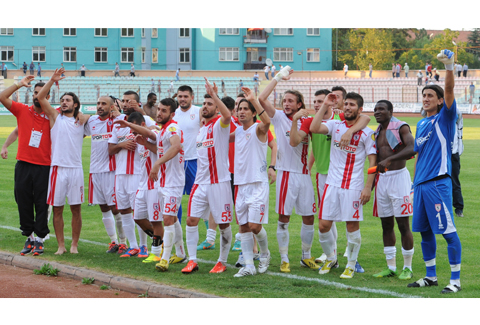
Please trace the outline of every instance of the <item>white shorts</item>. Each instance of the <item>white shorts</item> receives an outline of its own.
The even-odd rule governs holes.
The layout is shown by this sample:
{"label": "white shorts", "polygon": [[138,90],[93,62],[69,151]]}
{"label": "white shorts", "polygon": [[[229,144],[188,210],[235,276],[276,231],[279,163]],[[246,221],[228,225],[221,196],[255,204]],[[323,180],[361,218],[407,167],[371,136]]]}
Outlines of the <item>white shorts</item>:
{"label": "white shorts", "polygon": [[163,215],[172,216],[177,216],[178,210],[180,207],[183,194],[184,186],[177,187],[160,187],[158,190],[159,199],[161,210]]}
{"label": "white shorts", "polygon": [[136,194],[135,200],[135,204],[134,219],[138,220],[143,219],[147,219],[151,222],[159,222],[163,221],[163,216],[161,213],[159,198],[157,189],[150,190],[138,190]]}
{"label": "white shorts", "polygon": [[115,189],[116,205],[117,209],[121,210],[130,208],[135,209],[135,198],[141,176],[142,175],[130,175],[122,174],[115,176]]}
{"label": "white shorts", "polygon": [[397,217],[408,217],[412,215],[413,209],[412,203],[410,199],[411,181],[410,175],[408,170],[406,167],[401,170],[387,171],[384,173],[379,173],[376,179],[374,205],[373,215],[381,218],[394,216]]}
{"label": "white shorts", "polygon": [[83,168],[71,168],[56,166],[52,166],[50,169],[47,203],[53,206],[64,206],[67,198],[69,205],[76,205],[84,203],[84,187]]}
{"label": "white shorts", "polygon": [[361,190],[349,189],[344,189],[326,184],[324,187],[323,195],[319,207],[319,219],[328,220],[337,222],[358,221],[363,221],[363,205],[360,204],[360,200]]}
{"label": "white shorts", "polygon": [[95,173],[90,173],[89,178],[89,190],[88,203],[92,204],[96,204],[112,206],[115,205],[115,194],[114,190],[115,182],[115,171],[109,171],[111,172]]}
{"label": "white shorts", "polygon": [[227,224],[231,222],[233,217],[233,206],[230,181],[213,184],[194,184],[191,191],[188,206],[188,216],[208,220],[209,214],[211,212],[216,224]]}
{"label": "white shorts", "polygon": [[323,195],[324,185],[325,187],[327,176],[329,175],[325,174],[321,174],[317,173],[316,176],[317,197],[318,206],[319,204],[320,206],[321,199]]}
{"label": "white shorts", "polygon": [[239,185],[235,185],[235,207],[237,224],[242,225],[246,224],[247,222],[259,224],[268,224],[269,198],[269,182],[256,182],[254,183]]}
{"label": "white shorts", "polygon": [[279,214],[290,216],[295,208],[295,213],[301,216],[308,216],[313,215],[317,212],[313,187],[310,174],[302,174],[279,170],[277,175],[276,186],[276,203],[275,212]]}

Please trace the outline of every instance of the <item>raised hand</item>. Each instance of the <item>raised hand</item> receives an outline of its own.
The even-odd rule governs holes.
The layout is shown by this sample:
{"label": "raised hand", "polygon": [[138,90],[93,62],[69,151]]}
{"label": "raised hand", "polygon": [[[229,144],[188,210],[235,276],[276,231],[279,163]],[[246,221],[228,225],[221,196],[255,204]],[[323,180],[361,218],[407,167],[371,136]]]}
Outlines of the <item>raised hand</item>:
{"label": "raised hand", "polygon": [[307,110],[305,109],[301,109],[293,116],[293,120],[296,121],[302,117],[308,117],[309,115]]}
{"label": "raised hand", "polygon": [[204,78],[206,82],[205,86],[207,94],[208,94],[213,98],[215,98],[216,94],[215,90],[214,89],[205,76]]}
{"label": "raised hand", "polygon": [[278,82],[279,82],[282,80],[288,80],[290,79],[290,75],[295,71],[288,65],[284,67],[275,75],[274,79]]}
{"label": "raised hand", "polygon": [[255,97],[253,92],[247,87],[241,87],[241,89],[244,93],[245,94],[245,98],[249,101],[255,100]]}
{"label": "raised hand", "polygon": [[325,99],[324,102],[324,104],[331,107],[336,105],[338,100],[336,95],[333,93],[329,93]]}
{"label": "raised hand", "polygon": [[213,84],[213,88],[214,92],[218,95],[218,88],[215,82]]}
{"label": "raised hand", "polygon": [[22,87],[22,86],[25,87],[29,87],[29,83],[33,80],[34,80],[34,76],[30,75],[25,77],[19,82],[19,86]]}
{"label": "raised hand", "polygon": [[65,78],[65,76],[62,77],[62,75],[65,71],[64,67],[59,69],[56,69],[54,73],[50,79],[56,82],[57,82]]}
{"label": "raised hand", "polygon": [[453,64],[454,62],[454,52],[446,49],[445,49],[441,51],[440,52],[437,56],[437,59],[441,62],[445,64]]}

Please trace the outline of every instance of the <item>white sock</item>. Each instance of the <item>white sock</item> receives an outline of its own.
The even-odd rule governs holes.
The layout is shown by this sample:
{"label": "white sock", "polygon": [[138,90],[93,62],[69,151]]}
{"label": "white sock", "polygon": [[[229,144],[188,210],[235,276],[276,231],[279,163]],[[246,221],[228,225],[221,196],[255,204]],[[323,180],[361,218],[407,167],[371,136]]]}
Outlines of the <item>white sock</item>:
{"label": "white sock", "polygon": [[111,242],[113,242],[117,243],[117,239],[115,227],[115,220],[111,211],[110,210],[106,212],[102,212],[102,220],[104,224],[107,234],[110,238]]}
{"label": "white sock", "polygon": [[129,214],[121,214],[122,222],[123,229],[127,238],[129,243],[129,247],[132,248],[139,249],[138,245],[135,232],[135,223],[134,221],[131,213],[127,213]]}
{"label": "white sock", "polygon": [[260,253],[262,258],[267,257],[268,255],[268,240],[267,233],[264,227],[263,226],[259,233],[255,235],[255,236],[260,247]]}
{"label": "white sock", "polygon": [[361,238],[360,229],[358,230],[353,232],[349,232],[348,234],[347,255],[348,262],[348,266],[352,266],[352,262],[354,267],[358,258],[359,251],[361,246]]}
{"label": "white sock", "polygon": [[27,237],[30,238],[31,241],[35,241],[35,237],[33,231],[30,236]]}
{"label": "white sock", "polygon": [[384,253],[386,256],[387,265],[390,270],[395,271],[396,271],[396,247],[394,246],[388,246],[384,247]]}
{"label": "white sock", "polygon": [[311,257],[311,248],[313,243],[314,231],[314,225],[307,225],[303,223],[302,224],[301,230],[302,252],[302,259],[310,259]]}
{"label": "white sock", "polygon": [[220,249],[220,255],[218,261],[223,263],[227,263],[228,255],[231,247],[232,237],[232,233],[230,225],[228,227],[224,229],[220,229],[221,238]]}
{"label": "white sock", "polygon": [[253,234],[252,232],[248,232],[246,233],[242,233],[241,236],[241,243],[242,253],[244,257],[245,264],[248,265],[252,265],[254,264],[253,259],[253,254],[254,256],[253,250],[253,246],[254,242],[253,238]]}
{"label": "white sock", "polygon": [[413,271],[412,268],[412,260],[414,252],[414,248],[413,248],[410,250],[405,250],[402,246],[402,254],[404,258],[404,265],[403,269],[408,268]]}
{"label": "white sock", "polygon": [[175,227],[176,226],[173,225],[169,226],[165,226],[164,229],[164,236],[163,240],[164,248],[162,259],[169,261],[171,254],[175,233]]}
{"label": "white sock", "polygon": [[155,254],[156,256],[160,257],[162,256],[159,256],[161,252],[162,247],[161,245],[157,246],[153,246],[152,244],[151,249],[151,253]]}
{"label": "white sock", "polygon": [[332,222],[332,225],[330,231],[332,232],[335,244],[335,252],[337,249],[337,244],[338,234],[336,224],[336,222]]}
{"label": "white sock", "polygon": [[35,241],[42,243],[43,243],[44,239],[45,238],[41,238],[37,236],[36,238],[35,236]]}
{"label": "white sock", "polygon": [[137,228],[139,236],[140,242],[140,246],[146,246],[147,244],[147,235],[137,223]]}
{"label": "white sock", "polygon": [[207,233],[206,240],[211,243],[215,243],[216,237],[216,229],[207,229]]}
{"label": "white sock", "polygon": [[327,233],[321,233],[319,230],[319,241],[321,245],[323,251],[326,255],[328,260],[335,260],[335,244],[333,234],[331,231],[325,232]]}
{"label": "white sock", "polygon": [[235,241],[241,241],[241,235],[238,231],[235,236]]}
{"label": "white sock", "polygon": [[288,228],[289,223],[285,223],[278,221],[277,230],[277,241],[279,246],[279,250],[281,257],[282,262],[290,263],[289,262],[288,255],[289,235]]}
{"label": "white sock", "polygon": [[183,233],[181,225],[178,219],[174,225],[175,229],[174,245],[175,244],[176,255],[179,257],[185,257],[185,252],[183,238]]}
{"label": "white sock", "polygon": [[189,258],[189,260],[197,262],[196,261],[197,257],[196,257],[198,241],[199,239],[198,226],[186,226],[186,241]]}
{"label": "white sock", "polygon": [[122,217],[120,213],[116,213],[118,214],[114,215],[116,228],[118,236],[119,242],[119,244],[125,244],[126,246],[126,240],[127,240],[123,227],[122,221]]}

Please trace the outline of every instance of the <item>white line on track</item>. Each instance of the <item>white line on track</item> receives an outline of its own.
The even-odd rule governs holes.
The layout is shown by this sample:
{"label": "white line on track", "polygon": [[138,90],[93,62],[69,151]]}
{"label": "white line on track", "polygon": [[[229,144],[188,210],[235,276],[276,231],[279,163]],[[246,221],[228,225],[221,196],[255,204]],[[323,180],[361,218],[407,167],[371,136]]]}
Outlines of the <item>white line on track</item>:
{"label": "white line on track", "polygon": [[[347,290],[347,289],[364,292],[376,294],[380,294],[400,298],[423,298],[418,296],[403,294],[392,291],[379,289],[374,289],[366,287],[358,287],[350,286],[345,284],[321,279],[315,278],[311,278],[290,274],[286,274],[267,271],[266,274],[290,279],[313,282],[328,286],[332,286],[341,289]],[[108,244],[88,240],[84,239],[79,239],[80,242],[82,242],[100,246],[105,246]],[[197,258],[198,262],[209,264],[216,264],[216,261],[205,260]],[[9,230],[20,231],[18,228],[7,226],[0,225],[0,228],[8,229]],[[227,264],[227,268],[228,267],[235,269],[235,265]],[[65,239],[71,240],[71,237],[65,236]],[[50,234],[50,237],[55,237],[55,235]]]}

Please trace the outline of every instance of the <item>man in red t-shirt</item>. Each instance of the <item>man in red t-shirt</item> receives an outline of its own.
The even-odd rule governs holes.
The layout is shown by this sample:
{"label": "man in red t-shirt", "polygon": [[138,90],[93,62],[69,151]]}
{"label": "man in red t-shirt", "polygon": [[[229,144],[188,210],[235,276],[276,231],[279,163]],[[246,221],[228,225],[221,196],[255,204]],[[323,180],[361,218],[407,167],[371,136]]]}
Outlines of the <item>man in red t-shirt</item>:
{"label": "man in red t-shirt", "polygon": [[48,210],[47,197],[48,183],[51,159],[50,122],[43,111],[37,98],[39,92],[45,83],[37,83],[34,88],[33,99],[33,105],[29,106],[13,101],[9,97],[21,87],[28,87],[34,76],[28,76],[15,83],[0,93],[0,102],[17,118],[18,130],[18,143],[17,162],[15,168],[14,192],[18,208],[22,235],[27,237],[25,245],[21,252],[21,256],[33,252],[34,257],[43,253],[43,240],[49,232],[48,223]]}

